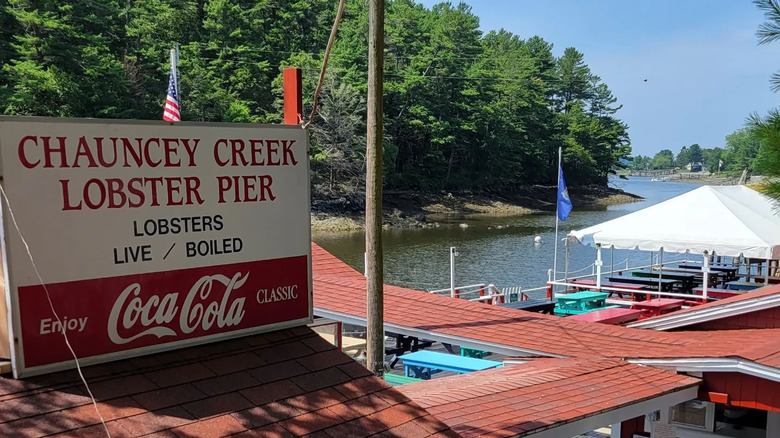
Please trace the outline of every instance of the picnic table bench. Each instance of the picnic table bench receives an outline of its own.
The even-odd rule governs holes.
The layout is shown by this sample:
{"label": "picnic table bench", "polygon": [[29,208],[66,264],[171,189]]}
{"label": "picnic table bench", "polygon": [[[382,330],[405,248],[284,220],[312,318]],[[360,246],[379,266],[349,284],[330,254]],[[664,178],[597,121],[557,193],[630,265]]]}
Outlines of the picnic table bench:
{"label": "picnic table bench", "polygon": [[726,283],[727,289],[747,291],[757,289],[765,286],[764,284],[738,280],[739,281],[731,281]]}
{"label": "picnic table bench", "polygon": [[622,324],[638,320],[642,316],[643,312],[640,310],[631,309],[620,307],[597,310],[568,317],[568,319],[582,321],[593,322],[614,325]]}
{"label": "picnic table bench", "polygon": [[685,301],[681,299],[661,298],[657,298],[652,300],[637,302],[632,304],[631,308],[641,310],[643,313],[642,318],[647,318],[653,316],[657,316],[675,311],[681,309]]}
{"label": "picnic table bench", "polygon": [[[734,296],[740,295],[749,291],[745,290],[740,290],[720,288],[709,288],[708,286],[707,293],[708,298],[720,299],[727,298]],[[693,293],[697,295],[703,295],[703,287],[697,287],[693,289]]]}
{"label": "picnic table bench", "polygon": [[469,348],[460,346],[460,355],[462,356],[481,359],[492,354],[491,352],[482,350],[474,349]]}
{"label": "picnic table bench", "polygon": [[780,277],[778,276],[754,276],[755,279],[763,282],[764,281],[768,281],[769,284],[776,284],[780,283]]}
{"label": "picnic table bench", "polygon": [[499,304],[500,306],[515,309],[546,314],[553,314],[556,302],[548,299],[530,299],[528,300],[514,301],[514,302]]}
{"label": "picnic table bench", "polygon": [[[736,280],[739,267],[724,266],[714,265],[709,265],[709,270],[712,271],[721,272],[725,273],[725,280],[728,281]],[[702,266],[701,264],[693,263],[684,263],[677,266],[681,268],[692,269],[696,269],[700,271]]]}
{"label": "picnic table bench", "polygon": [[386,373],[384,376],[384,380],[393,386],[395,386],[422,381],[423,379],[401,375]]}
{"label": "picnic table bench", "polygon": [[401,357],[405,370],[404,376],[418,378],[426,380],[430,379],[432,374],[443,371],[451,371],[459,374],[499,367],[502,365],[500,362],[436,352],[428,351],[423,350],[405,355]]}
{"label": "picnic table bench", "polygon": [[[616,276],[614,277],[608,277],[609,281],[614,282],[626,283],[647,286],[648,288],[657,289],[659,283],[659,279],[623,276]],[[681,283],[679,280],[668,278],[662,278],[660,281],[662,291],[671,292],[675,286]]]}
{"label": "picnic table bench", "polygon": [[[694,280],[699,281],[703,280],[703,273],[701,269],[669,266],[669,267],[664,266],[662,271],[663,273],[663,277],[674,278],[669,276],[667,273],[680,273],[693,275]],[[708,280],[709,284],[719,284],[724,282],[728,276],[728,273],[711,269],[708,273]],[[659,268],[653,268],[654,271],[659,271]]]}
{"label": "picnic table bench", "polygon": [[658,279],[659,277],[662,279],[670,279],[675,280],[681,283],[681,290],[689,292],[693,289],[696,275],[688,273],[657,271],[641,269],[643,270],[636,270],[630,271],[633,277],[648,278]]}

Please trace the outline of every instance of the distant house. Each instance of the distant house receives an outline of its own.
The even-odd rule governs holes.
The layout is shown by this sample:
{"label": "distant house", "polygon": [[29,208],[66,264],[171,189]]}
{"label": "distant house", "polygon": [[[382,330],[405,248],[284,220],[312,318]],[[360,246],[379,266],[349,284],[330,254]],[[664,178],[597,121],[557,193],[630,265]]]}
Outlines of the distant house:
{"label": "distant house", "polygon": [[703,167],[703,163],[701,162],[694,162],[686,164],[686,168],[687,170],[693,172],[701,172]]}

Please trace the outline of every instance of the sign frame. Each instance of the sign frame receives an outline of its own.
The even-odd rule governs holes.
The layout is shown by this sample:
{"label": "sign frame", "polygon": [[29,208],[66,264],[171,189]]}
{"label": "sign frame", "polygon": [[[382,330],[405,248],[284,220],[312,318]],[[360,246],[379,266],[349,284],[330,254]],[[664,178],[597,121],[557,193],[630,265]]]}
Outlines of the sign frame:
{"label": "sign frame", "polygon": [[[267,129],[280,130],[296,130],[304,132],[303,156],[298,157],[302,169],[297,171],[306,173],[305,189],[307,212],[305,236],[308,243],[305,254],[296,257],[306,256],[306,270],[308,289],[306,293],[308,313],[305,317],[235,330],[230,330],[191,338],[170,341],[92,356],[78,358],[79,366],[85,366],[142,356],[262,333],[311,324],[314,318],[311,237],[311,189],[310,178],[311,172],[309,156],[310,148],[310,137],[308,131],[297,125],[201,122],[181,122],[171,123],[162,121],[36,117],[0,116],[0,130],[5,122],[74,124],[147,126],[160,129],[196,127],[203,128],[235,128],[261,130]],[[4,304],[7,315],[8,339],[14,378],[21,378],[75,368],[76,364],[73,359],[60,362],[29,367],[24,364],[24,346],[22,340],[21,323],[18,289],[13,277],[13,262],[8,250],[8,239],[13,234],[24,237],[14,224],[11,211],[19,210],[19,205],[10,205],[10,212],[6,196],[0,196],[0,246],[2,266]],[[0,152],[0,183],[5,187],[6,179],[4,153]],[[4,144],[0,135],[0,151],[17,146]],[[213,267],[222,264],[215,262],[205,267]],[[45,283],[46,273],[39,273]],[[52,333],[57,340],[61,335]],[[26,248],[16,248],[18,253]],[[156,272],[168,272],[164,270]]]}

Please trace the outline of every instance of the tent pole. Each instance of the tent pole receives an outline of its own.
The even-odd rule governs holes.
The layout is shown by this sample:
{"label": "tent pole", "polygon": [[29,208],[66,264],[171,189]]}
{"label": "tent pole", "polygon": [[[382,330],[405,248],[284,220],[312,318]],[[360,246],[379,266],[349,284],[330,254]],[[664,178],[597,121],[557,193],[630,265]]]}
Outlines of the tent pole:
{"label": "tent pole", "polygon": [[765,286],[769,284],[770,268],[771,257],[770,259],[769,256],[766,260],[766,267],[765,280],[764,282]]}
{"label": "tent pole", "polygon": [[602,263],[603,265],[601,254],[601,245],[597,243],[596,247],[597,251],[597,257],[595,262],[596,270],[596,287],[599,291],[601,289],[601,285]]}
{"label": "tent pole", "polygon": [[703,253],[703,262],[702,266],[703,282],[703,300],[705,303],[708,302],[708,285],[709,265],[709,261],[708,252],[705,250]]}
{"label": "tent pole", "polygon": [[[554,249],[553,272],[553,282],[557,277],[557,256],[558,242],[559,220],[559,203],[556,199],[556,207],[555,228]],[[558,162],[557,189],[557,193],[560,193],[560,187],[561,173],[562,149],[563,148],[559,147],[558,156]]]}
{"label": "tent pole", "polygon": [[659,298],[661,298],[662,287],[662,283],[663,261],[663,253],[664,255],[663,247],[661,247],[659,251],[659,277],[658,286]]}
{"label": "tent pole", "polygon": [[610,261],[611,263],[610,276],[614,276],[614,245],[612,245],[611,248]]}
{"label": "tent pole", "polygon": [[569,241],[567,237],[564,241],[565,243],[565,277],[564,279],[566,283],[568,283],[569,263]]}

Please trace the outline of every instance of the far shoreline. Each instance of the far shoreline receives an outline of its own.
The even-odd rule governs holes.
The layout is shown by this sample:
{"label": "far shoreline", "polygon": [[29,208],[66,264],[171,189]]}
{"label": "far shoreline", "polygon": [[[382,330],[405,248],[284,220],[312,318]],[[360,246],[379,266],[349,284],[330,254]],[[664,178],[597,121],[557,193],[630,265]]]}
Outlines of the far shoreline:
{"label": "far shoreline", "polygon": [[[500,192],[473,190],[446,192],[386,191],[383,195],[383,228],[406,229],[434,227],[441,225],[437,220],[447,216],[456,215],[467,218],[504,217],[554,212],[557,190],[556,186],[526,186]],[[314,232],[358,231],[364,229],[364,198],[356,196],[350,199],[346,197],[334,197],[329,199],[315,198],[312,203],[311,228]],[[595,186],[569,188],[569,192],[574,208],[584,208],[603,207],[641,201],[642,197],[618,189]]]}

